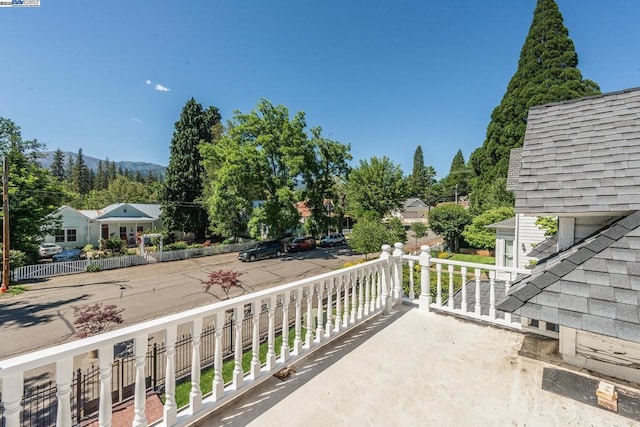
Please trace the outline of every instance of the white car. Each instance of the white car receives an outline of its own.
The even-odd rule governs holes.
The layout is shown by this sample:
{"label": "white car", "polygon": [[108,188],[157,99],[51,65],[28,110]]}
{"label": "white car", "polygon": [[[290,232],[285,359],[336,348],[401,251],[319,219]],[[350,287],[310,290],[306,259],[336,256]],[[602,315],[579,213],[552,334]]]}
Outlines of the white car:
{"label": "white car", "polygon": [[51,257],[56,254],[62,252],[63,248],[56,244],[52,243],[42,243],[39,247],[39,253],[42,258],[47,258]]}
{"label": "white car", "polygon": [[331,247],[339,245],[343,245],[346,244],[346,239],[342,233],[332,233],[324,237],[319,241],[319,246],[324,247]]}

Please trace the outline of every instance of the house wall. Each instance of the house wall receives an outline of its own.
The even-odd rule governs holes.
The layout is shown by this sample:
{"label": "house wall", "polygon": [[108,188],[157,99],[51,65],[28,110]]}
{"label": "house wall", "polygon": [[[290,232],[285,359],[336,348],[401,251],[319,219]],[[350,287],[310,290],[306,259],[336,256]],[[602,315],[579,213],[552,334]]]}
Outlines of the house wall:
{"label": "house wall", "polygon": [[560,342],[559,349],[563,359],[570,364],[636,383],[640,381],[640,370],[636,367],[640,365],[640,344],[588,332],[560,326]]}
{"label": "house wall", "polygon": [[518,232],[517,239],[514,243],[514,251],[516,259],[515,265],[519,268],[525,268],[530,265],[531,261],[537,258],[526,256],[532,251],[534,246],[545,239],[544,233],[545,231],[539,228],[536,224],[537,216],[529,216],[522,214],[516,214],[516,225]]}
{"label": "house wall", "polygon": [[613,220],[619,217],[605,216],[595,216],[591,217],[575,217],[574,234],[574,241],[577,242],[589,236],[611,222]]}
{"label": "house wall", "polygon": [[[61,218],[61,229],[64,234],[64,241],[56,240],[56,236],[52,235],[44,235],[44,242],[51,243],[55,243],[64,248],[84,247],[89,240],[89,227],[90,229],[89,219],[72,208],[68,207],[65,207],[60,210],[59,214]],[[67,239],[70,235],[69,230],[75,230],[75,241]]]}

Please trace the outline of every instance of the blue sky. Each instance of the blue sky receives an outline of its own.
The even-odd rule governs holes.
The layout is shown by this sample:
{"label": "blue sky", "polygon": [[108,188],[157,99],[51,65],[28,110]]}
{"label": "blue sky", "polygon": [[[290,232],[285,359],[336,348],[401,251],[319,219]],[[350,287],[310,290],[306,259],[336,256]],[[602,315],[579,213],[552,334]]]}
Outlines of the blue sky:
{"label": "blue sky", "polygon": [[[459,0],[437,1],[401,0],[335,0],[313,1],[287,0],[131,1],[41,0],[41,8],[0,8],[0,115],[21,125],[24,138],[38,138],[50,150],[61,149],[103,159],[144,161],[167,165],[173,127],[185,102],[192,96],[205,106],[218,106],[225,120],[232,118],[234,109],[249,113],[261,98],[287,106],[291,114],[304,110],[309,127],[322,126],[325,136],[351,145],[355,165],[361,159],[387,155],[407,173],[411,172],[414,149],[421,144],[427,164],[434,165],[440,177],[446,175],[455,152],[461,148],[465,157],[482,144],[492,109],[499,103],[512,76],[533,15],[536,0]],[[640,3],[635,0],[556,0],[577,50],[583,76],[596,81],[605,92],[640,86]]]}

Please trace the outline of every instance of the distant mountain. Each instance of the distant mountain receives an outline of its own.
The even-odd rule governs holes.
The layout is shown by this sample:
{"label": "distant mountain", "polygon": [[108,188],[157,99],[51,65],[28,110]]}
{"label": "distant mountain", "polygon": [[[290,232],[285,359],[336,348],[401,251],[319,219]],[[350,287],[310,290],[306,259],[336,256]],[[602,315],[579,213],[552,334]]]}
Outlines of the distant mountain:
{"label": "distant mountain", "polygon": [[[150,173],[152,173],[158,177],[164,177],[165,173],[166,167],[157,164],[144,162],[124,161],[115,161],[116,168],[122,167],[123,170],[127,169],[134,174],[139,171],[144,177]],[[97,171],[98,167],[98,162],[106,159],[98,159],[83,154],[84,160],[90,170]],[[41,153],[45,156],[40,161],[41,165],[46,168],[50,168],[53,161],[54,151],[49,151]],[[65,159],[65,166],[69,156],[75,160],[78,157],[76,153],[67,152],[63,152]]]}

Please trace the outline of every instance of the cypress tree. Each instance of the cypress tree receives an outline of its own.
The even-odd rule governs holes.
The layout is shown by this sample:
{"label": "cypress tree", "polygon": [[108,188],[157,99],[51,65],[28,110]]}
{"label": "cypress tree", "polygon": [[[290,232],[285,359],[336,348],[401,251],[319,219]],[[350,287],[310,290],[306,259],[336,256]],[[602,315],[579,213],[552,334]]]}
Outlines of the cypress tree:
{"label": "cypress tree", "polygon": [[[497,183],[503,188],[506,181],[510,149],[522,146],[526,127],[528,111],[531,106],[600,94],[599,86],[593,81],[584,79],[578,67],[578,59],[573,42],[568,35],[568,29],[564,26],[562,16],[554,0],[538,0],[529,32],[521,51],[517,70],[513,76],[499,105],[493,110],[483,145],[472,153],[470,161],[475,176],[473,180],[471,200],[475,211],[482,211],[492,207],[486,204],[484,200],[493,199],[496,204],[496,197],[488,197],[487,192],[494,191]],[[512,199],[507,192],[498,191],[501,196],[497,203],[505,205],[512,203]]]}
{"label": "cypress tree", "polygon": [[160,196],[162,209],[162,220],[167,229],[173,231],[193,232],[197,239],[203,239],[209,223],[206,211],[201,204],[203,193],[203,182],[205,174],[199,149],[200,142],[211,142],[212,134],[212,128],[221,122],[221,117],[216,107],[210,107],[206,110],[192,97],[184,106],[179,119],[176,123],[170,146],[170,156],[162,191]]}
{"label": "cypress tree", "polygon": [[409,178],[408,188],[411,196],[423,199],[424,194],[427,186],[426,172],[424,162],[424,155],[421,146],[419,145],[414,152],[413,161],[413,167],[411,176]]}

